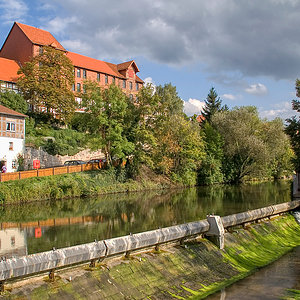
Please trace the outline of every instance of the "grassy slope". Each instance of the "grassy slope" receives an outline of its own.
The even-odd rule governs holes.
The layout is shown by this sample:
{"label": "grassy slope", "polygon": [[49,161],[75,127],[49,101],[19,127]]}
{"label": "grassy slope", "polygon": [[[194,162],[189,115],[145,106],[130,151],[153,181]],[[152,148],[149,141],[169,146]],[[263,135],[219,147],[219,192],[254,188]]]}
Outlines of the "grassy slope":
{"label": "grassy slope", "polygon": [[139,180],[123,180],[124,176],[118,175],[116,169],[112,169],[108,170],[94,171],[87,172],[59,175],[45,177],[25,179],[0,183],[0,203],[7,204],[23,203],[27,202],[51,199],[60,199],[72,197],[81,197],[100,194],[116,193],[123,192],[138,191],[150,189],[158,189],[170,187],[173,184],[165,178],[157,176],[148,170],[143,169],[144,173],[140,176]]}

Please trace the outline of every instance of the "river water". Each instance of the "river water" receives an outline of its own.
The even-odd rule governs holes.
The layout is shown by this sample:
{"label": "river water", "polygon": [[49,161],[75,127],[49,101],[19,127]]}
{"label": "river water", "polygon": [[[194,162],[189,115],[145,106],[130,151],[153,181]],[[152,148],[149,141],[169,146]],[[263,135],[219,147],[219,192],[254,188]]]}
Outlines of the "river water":
{"label": "river water", "polygon": [[187,222],[204,219],[208,213],[213,213],[223,216],[283,202],[291,201],[291,184],[288,180],[236,186],[226,186],[204,187],[158,191],[146,191],[142,193],[116,194],[90,198],[43,202],[5,207],[0,207],[0,257],[19,256],[49,250],[54,247],[58,248],[105,239]]}
{"label": "river water", "polygon": [[237,300],[244,299],[242,300],[262,299],[267,300],[280,299],[287,296],[287,289],[293,289],[300,290],[300,247],[297,247],[287,254],[275,262],[268,266],[261,269],[252,275],[233,284],[233,285],[206,298],[210,300]]}

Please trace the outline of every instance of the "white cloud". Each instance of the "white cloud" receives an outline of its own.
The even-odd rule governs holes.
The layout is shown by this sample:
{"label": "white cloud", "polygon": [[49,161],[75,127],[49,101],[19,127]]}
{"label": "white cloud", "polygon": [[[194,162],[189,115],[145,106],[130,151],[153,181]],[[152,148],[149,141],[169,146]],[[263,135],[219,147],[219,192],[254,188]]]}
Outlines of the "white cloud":
{"label": "white cloud", "polygon": [[0,0],[0,18],[2,23],[9,24],[13,23],[15,21],[24,22],[24,20],[27,14],[28,10],[28,8],[25,2],[21,0],[12,0],[8,1],[4,0]]}
{"label": "white cloud", "polygon": [[66,31],[69,39],[77,39],[90,46],[90,52],[85,54],[93,57],[112,58],[121,60],[125,57],[131,57],[142,56],[149,60],[174,66],[193,65],[198,62],[205,62],[205,66],[213,75],[222,72],[237,72],[247,77],[260,76],[266,76],[277,79],[293,79],[297,77],[300,67],[300,41],[296,38],[300,24],[299,12],[300,8],[300,1],[292,0],[262,0],[242,1],[234,0],[224,1],[220,0],[202,1],[188,0],[184,1],[176,0],[141,0],[137,1],[131,0],[118,1],[118,6],[114,1],[104,0],[52,0],[57,6],[56,15],[63,19],[63,16],[76,16],[79,22],[68,24]]}
{"label": "white cloud", "polygon": [[236,96],[232,94],[224,94],[220,97],[223,99],[231,100],[232,101],[237,100],[237,96]]}
{"label": "white cloud", "polygon": [[71,16],[73,17],[65,18],[56,17],[50,20],[46,26],[41,27],[41,28],[50,32],[53,34],[60,34],[64,32],[68,26],[73,26],[71,25],[79,21],[77,19],[75,16]]}
{"label": "white cloud", "polygon": [[156,85],[152,78],[153,77],[148,77],[144,79],[144,83],[145,85],[150,84],[152,84],[155,88]]}
{"label": "white cloud", "polygon": [[64,48],[70,51],[78,53],[85,55],[91,50],[90,47],[90,45],[86,44],[83,42],[79,40],[65,40],[61,42]]}
{"label": "white cloud", "polygon": [[245,89],[245,93],[246,92],[250,94],[259,96],[267,94],[268,90],[266,86],[264,84],[259,83],[255,84],[249,85],[249,87]]}
{"label": "white cloud", "polygon": [[287,102],[283,102],[275,104],[270,110],[266,110],[260,109],[259,110],[260,117],[269,119],[270,120],[275,118],[278,117],[284,120],[296,114],[296,113],[292,108],[291,102],[285,101]]}
{"label": "white cloud", "polygon": [[188,101],[184,101],[184,112],[189,116],[191,116],[195,114],[200,115],[202,111],[204,106],[205,106],[205,102],[203,101],[197,100],[199,99],[194,99],[190,98]]}

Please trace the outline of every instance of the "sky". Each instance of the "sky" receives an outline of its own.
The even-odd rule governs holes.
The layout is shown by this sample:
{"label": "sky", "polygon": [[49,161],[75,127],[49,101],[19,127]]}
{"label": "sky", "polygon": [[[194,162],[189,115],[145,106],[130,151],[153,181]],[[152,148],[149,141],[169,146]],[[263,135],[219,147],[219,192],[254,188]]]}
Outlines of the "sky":
{"label": "sky", "polygon": [[209,91],[213,86],[223,103],[230,107],[252,105],[256,106],[262,118],[273,119],[277,117],[285,119],[297,113],[291,109],[291,100],[295,98],[295,81],[300,75],[300,42],[298,33],[300,26],[300,0],[178,0],[54,0],[50,1],[38,0],[0,0],[0,45],[2,46],[12,26],[15,21],[50,31],[54,36],[67,50],[109,62],[118,63],[134,59],[140,70],[139,77],[156,85],[163,85],[169,83],[176,86],[179,95],[185,102],[185,111],[188,115],[199,114]]}

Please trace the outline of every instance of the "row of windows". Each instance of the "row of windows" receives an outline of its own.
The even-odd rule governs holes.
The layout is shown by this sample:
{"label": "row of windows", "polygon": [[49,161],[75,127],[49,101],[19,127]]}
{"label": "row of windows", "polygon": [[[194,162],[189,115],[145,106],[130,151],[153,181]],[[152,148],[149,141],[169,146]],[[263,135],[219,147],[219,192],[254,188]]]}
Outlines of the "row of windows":
{"label": "row of windows", "polygon": [[[77,83],[76,86],[76,92],[81,92],[81,83]],[[133,84],[132,82],[129,82],[129,86],[130,90],[132,90]],[[123,87],[125,90],[126,86],[126,82],[127,81],[123,80]],[[136,83],[136,89],[138,92],[139,88],[139,84],[137,83]],[[72,90],[75,91],[75,84],[73,84]],[[85,85],[83,85],[83,90],[85,93]]]}
{"label": "row of windows", "polygon": [[[84,68],[82,71],[83,75],[83,79],[87,79],[87,72]],[[77,77],[80,78],[81,78],[81,69],[78,69],[77,67]],[[120,81],[119,82],[119,83],[121,87],[121,82],[123,82],[123,88],[126,88],[126,80],[122,80]],[[108,84],[108,75],[104,74],[105,78],[105,84]],[[97,73],[97,81],[100,82],[101,76],[100,78],[100,73]],[[134,89],[133,88],[133,83],[131,82],[130,81],[129,86],[130,90]],[[136,89],[138,92],[139,88],[139,84],[137,83],[136,83]],[[112,77],[112,83],[115,83],[115,77]]]}

